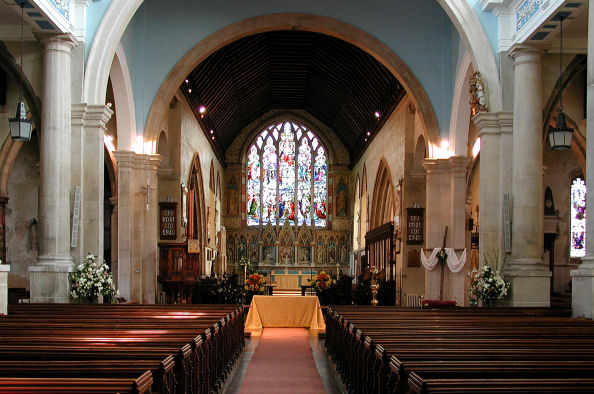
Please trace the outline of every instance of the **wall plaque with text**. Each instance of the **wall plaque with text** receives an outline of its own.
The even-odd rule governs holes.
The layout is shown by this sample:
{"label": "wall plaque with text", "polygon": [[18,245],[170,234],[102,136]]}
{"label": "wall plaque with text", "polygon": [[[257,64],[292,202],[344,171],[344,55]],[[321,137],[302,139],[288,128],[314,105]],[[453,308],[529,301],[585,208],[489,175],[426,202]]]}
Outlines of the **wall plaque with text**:
{"label": "wall plaque with text", "polygon": [[177,227],[177,219],[176,212],[177,202],[159,202],[160,237],[161,239],[170,240],[175,240],[177,235],[176,233]]}
{"label": "wall plaque with text", "polygon": [[406,240],[407,244],[412,245],[420,245],[424,244],[424,208],[407,208],[407,235]]}

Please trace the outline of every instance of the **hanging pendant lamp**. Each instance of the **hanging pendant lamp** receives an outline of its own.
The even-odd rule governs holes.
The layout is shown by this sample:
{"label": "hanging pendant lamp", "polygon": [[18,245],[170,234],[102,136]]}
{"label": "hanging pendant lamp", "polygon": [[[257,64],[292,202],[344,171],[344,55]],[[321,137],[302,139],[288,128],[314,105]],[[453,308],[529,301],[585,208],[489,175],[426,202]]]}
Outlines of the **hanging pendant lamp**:
{"label": "hanging pendant lamp", "polygon": [[20,95],[19,102],[17,105],[16,114],[15,118],[10,118],[9,122],[11,138],[15,141],[28,141],[31,139],[32,125],[32,120],[27,119],[25,105],[23,95],[23,52],[24,30],[24,6],[25,2],[21,0],[19,4],[21,8],[21,43],[20,66]]}
{"label": "hanging pendant lamp", "polygon": [[560,17],[560,63],[559,67],[560,71],[560,101],[559,110],[556,121],[556,127],[549,127],[549,139],[550,147],[554,150],[566,150],[571,147],[572,137],[574,129],[567,127],[564,113],[563,112],[563,105],[562,101],[563,93],[563,77],[562,72],[563,46],[563,21],[564,17]]}

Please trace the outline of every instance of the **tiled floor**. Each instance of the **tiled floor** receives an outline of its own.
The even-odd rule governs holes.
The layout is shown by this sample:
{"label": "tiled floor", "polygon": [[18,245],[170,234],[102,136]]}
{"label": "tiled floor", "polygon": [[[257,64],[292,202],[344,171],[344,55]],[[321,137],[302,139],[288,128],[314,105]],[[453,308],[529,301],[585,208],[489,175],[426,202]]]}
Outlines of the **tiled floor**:
{"label": "tiled floor", "polygon": [[[309,339],[310,346],[315,363],[327,393],[334,394],[341,394],[346,393],[336,375],[334,370],[327,357],[323,347],[325,342],[317,336],[317,332],[310,332]],[[260,336],[254,336],[246,340],[246,348],[238,361],[234,370],[227,380],[222,392],[224,394],[233,394],[238,393],[243,379],[250,361],[257,347],[260,340]],[[295,393],[299,393],[297,387]]]}

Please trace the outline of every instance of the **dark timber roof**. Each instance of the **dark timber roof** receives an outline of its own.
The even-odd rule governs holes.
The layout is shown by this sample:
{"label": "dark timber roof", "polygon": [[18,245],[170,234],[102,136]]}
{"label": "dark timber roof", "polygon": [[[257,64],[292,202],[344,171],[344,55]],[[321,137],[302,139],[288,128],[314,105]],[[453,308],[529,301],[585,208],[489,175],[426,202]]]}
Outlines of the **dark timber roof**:
{"label": "dark timber roof", "polygon": [[[377,131],[406,93],[396,78],[382,65],[367,53],[342,40],[322,34],[302,31],[274,31],[249,36],[229,44],[208,57],[190,73],[181,88],[208,136],[213,129],[215,138],[211,142],[220,157],[224,157],[224,152],[244,127],[270,110],[277,109],[303,109],[333,130],[351,153],[351,164],[360,157],[367,145],[365,138],[368,130]],[[208,110],[202,119],[197,108],[203,104]],[[374,117],[375,110],[382,112],[379,120]]]}

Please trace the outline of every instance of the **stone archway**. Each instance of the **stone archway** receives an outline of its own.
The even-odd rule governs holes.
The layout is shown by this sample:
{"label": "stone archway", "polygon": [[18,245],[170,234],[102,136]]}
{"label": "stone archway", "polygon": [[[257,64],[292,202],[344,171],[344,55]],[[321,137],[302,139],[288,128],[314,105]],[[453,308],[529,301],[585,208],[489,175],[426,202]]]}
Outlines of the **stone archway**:
{"label": "stone archway", "polygon": [[383,157],[379,164],[374,187],[370,219],[370,228],[373,229],[393,220],[395,199],[391,175],[388,165]]}
{"label": "stone archway", "polygon": [[[247,35],[269,30],[289,29],[297,26],[301,29],[328,34],[354,44],[372,55],[397,76],[411,95],[422,116],[427,139],[439,143],[439,130],[436,116],[427,95],[414,75],[400,59],[382,43],[366,33],[347,24],[319,16],[296,14],[266,15],[248,19],[229,26],[202,41],[186,54],[170,72],[155,97],[146,123],[150,129],[145,131],[145,141],[158,138],[158,131],[162,126],[166,105],[185,76],[208,55],[226,44]],[[85,75],[83,100],[90,103],[103,103],[105,95],[105,89],[113,55],[125,29],[144,0],[113,0],[108,9],[96,33],[89,54]],[[468,3],[455,0],[438,0],[440,4],[450,18],[469,49],[476,69],[482,72],[489,86],[488,92],[492,111],[501,109],[501,88],[494,54],[478,17]]]}
{"label": "stone archway", "polygon": [[200,272],[201,274],[205,272],[204,246],[207,246],[207,223],[205,199],[204,186],[200,158],[197,152],[195,153],[191,163],[192,163],[188,177],[189,192],[188,197],[188,227],[186,231],[188,238],[198,239],[201,251],[199,256]]}

